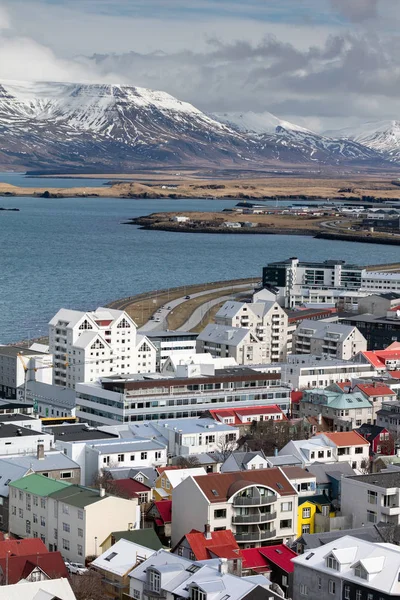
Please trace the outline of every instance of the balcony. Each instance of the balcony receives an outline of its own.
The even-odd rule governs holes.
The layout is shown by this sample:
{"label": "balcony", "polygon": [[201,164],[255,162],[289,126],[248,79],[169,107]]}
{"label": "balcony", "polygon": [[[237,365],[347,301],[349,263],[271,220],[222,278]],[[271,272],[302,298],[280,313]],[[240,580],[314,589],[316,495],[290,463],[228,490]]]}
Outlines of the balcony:
{"label": "balcony", "polygon": [[263,542],[276,537],[276,530],[265,530],[263,531],[259,531],[257,532],[253,531],[244,533],[244,532],[235,533],[235,538],[238,543],[259,542]]}
{"label": "balcony", "polygon": [[400,515],[400,506],[393,504],[394,505],[386,506],[382,506],[381,509],[382,514],[384,514],[390,516],[395,516]]}
{"label": "balcony", "polygon": [[266,496],[238,496],[234,498],[233,503],[234,506],[260,506],[269,505],[277,501],[277,496],[274,494]]}
{"label": "balcony", "polygon": [[276,512],[261,513],[259,512],[254,514],[246,515],[237,515],[233,516],[232,521],[235,524],[263,523],[270,521],[275,520],[277,516]]}

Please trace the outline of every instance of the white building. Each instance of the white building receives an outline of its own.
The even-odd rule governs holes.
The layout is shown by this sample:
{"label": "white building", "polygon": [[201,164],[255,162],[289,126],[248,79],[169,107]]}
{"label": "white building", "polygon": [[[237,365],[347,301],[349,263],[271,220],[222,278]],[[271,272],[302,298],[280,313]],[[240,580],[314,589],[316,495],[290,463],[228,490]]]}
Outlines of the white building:
{"label": "white building", "polygon": [[146,331],[146,335],[155,347],[156,349],[156,370],[161,371],[167,359],[173,355],[175,358],[186,357],[188,353],[193,354],[196,352],[196,340],[198,334],[193,332],[173,331],[153,331]]}
{"label": "white building", "polygon": [[54,356],[53,383],[62,386],[72,388],[79,382],[91,382],[110,374],[129,373],[141,373],[154,372],[156,368],[156,350],[153,344],[145,337],[137,333],[136,325],[126,312],[112,309],[99,307],[96,311],[86,313],[74,310],[62,309],[52,318],[49,324],[49,343],[50,351]]}
{"label": "white building", "polygon": [[39,430],[40,426],[35,418],[28,422],[29,427],[19,425],[17,420],[14,422],[5,422],[0,420],[0,456],[4,456],[14,454],[36,454],[38,445],[42,445],[45,452],[54,448],[54,435]]}
{"label": "white building", "polygon": [[122,531],[139,527],[140,515],[137,499],[128,500],[107,495],[104,491],[70,484],[47,478],[41,475],[32,474],[10,483],[9,512],[9,529],[12,534],[22,538],[31,537],[40,537],[50,551],[59,550],[66,559],[77,562],[84,562],[85,557],[99,554],[100,544],[112,531]]}
{"label": "white building", "polygon": [[5,398],[24,400],[24,389],[25,383],[31,380],[35,380],[46,383],[51,383],[52,379],[52,368],[53,358],[50,354],[41,351],[39,352],[25,347],[13,346],[0,346],[0,395]]}
{"label": "white building", "polygon": [[176,545],[182,537],[192,529],[203,530],[205,524],[209,524],[211,530],[232,529],[237,542],[244,547],[253,547],[273,540],[286,542],[292,540],[296,534],[297,526],[297,492],[280,468],[269,468],[227,473],[211,473],[207,475],[186,478],[173,492],[172,505],[172,546]]}
{"label": "white building", "polygon": [[388,472],[384,471],[383,472],[344,478],[341,487],[341,512],[345,515],[353,515],[353,528],[358,528],[369,523],[377,523],[382,522],[389,523],[393,525],[400,525],[400,471],[394,471]]}
{"label": "white building", "polygon": [[362,275],[361,290],[381,293],[391,291],[400,291],[400,272],[371,271],[367,271]]}
{"label": "white building", "polygon": [[316,462],[321,463],[348,462],[353,469],[361,469],[369,457],[369,444],[361,435],[354,431],[346,432],[324,433],[313,437],[308,440],[292,440],[283,448],[279,452],[279,456],[285,456],[292,455],[301,460],[303,466],[306,467]]}
{"label": "white building", "polygon": [[282,382],[290,385],[295,390],[301,390],[306,388],[327,387],[333,383],[347,381],[354,378],[374,376],[377,372],[373,364],[349,361],[333,358],[323,358],[320,356],[301,354],[293,354],[288,356],[286,362],[281,364],[281,370]]}
{"label": "white building", "polygon": [[261,362],[266,363],[283,361],[287,353],[288,321],[288,317],[285,311],[281,308],[277,302],[267,302],[245,303],[231,301],[227,301],[219,310],[215,317],[216,324],[223,325],[230,327],[245,328],[249,329],[253,334],[262,344],[262,358]]}
{"label": "white building", "polygon": [[224,358],[225,357],[233,357],[238,364],[242,365],[259,364],[263,363],[264,346],[260,339],[251,332],[248,328],[240,327],[231,327],[223,325],[209,324],[204,329],[198,336],[196,347],[198,353],[209,353],[213,356]]}
{"label": "white building", "polygon": [[34,402],[36,413],[41,417],[51,418],[64,417],[75,417],[76,411],[76,394],[74,389],[67,387],[63,387],[49,383],[44,383],[37,381],[28,381],[26,396],[28,402]]}
{"label": "white building", "polygon": [[37,600],[41,599],[46,600],[77,600],[68,580],[64,578],[58,579],[52,579],[36,581],[28,581],[24,580],[12,585],[7,585],[0,587],[0,600],[25,600]]}
{"label": "white building", "polygon": [[292,337],[292,346],[294,354],[310,354],[323,357],[331,357],[345,360],[349,360],[357,354],[367,350],[367,341],[357,328],[352,326],[335,323],[328,323],[324,321],[304,320],[297,328]]}

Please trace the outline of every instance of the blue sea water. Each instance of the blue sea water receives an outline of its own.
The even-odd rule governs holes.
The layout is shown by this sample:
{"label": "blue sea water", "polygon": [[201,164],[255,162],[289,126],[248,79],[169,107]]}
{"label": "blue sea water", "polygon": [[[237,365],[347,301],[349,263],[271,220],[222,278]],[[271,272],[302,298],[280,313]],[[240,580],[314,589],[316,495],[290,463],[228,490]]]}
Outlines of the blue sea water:
{"label": "blue sea water", "polygon": [[[82,198],[54,199],[9,197],[0,199],[0,207],[17,207],[21,212],[0,211],[0,344],[34,337],[47,334],[47,322],[60,307],[90,309],[117,299],[145,291],[203,282],[261,275],[262,268],[267,262],[295,256],[305,260],[341,259],[362,264],[399,261],[399,247],[324,240],[298,236],[199,234],[147,231],[121,223],[129,218],[160,211],[220,210],[234,205],[237,201],[203,200],[164,200],[96,198]],[[80,185],[78,180],[69,185]]]}

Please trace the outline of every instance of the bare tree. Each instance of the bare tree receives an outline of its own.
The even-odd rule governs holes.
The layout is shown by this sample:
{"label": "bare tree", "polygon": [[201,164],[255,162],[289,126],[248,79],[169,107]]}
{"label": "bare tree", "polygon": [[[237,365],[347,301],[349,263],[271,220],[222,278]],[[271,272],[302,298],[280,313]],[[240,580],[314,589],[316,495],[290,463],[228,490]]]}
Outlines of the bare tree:
{"label": "bare tree", "polygon": [[89,569],[87,573],[80,575],[70,575],[70,583],[77,600],[104,600],[104,591],[102,581],[102,575],[93,569]]}
{"label": "bare tree", "polygon": [[236,440],[232,440],[227,436],[223,437],[221,436],[216,446],[216,452],[224,462],[232,452],[237,449],[238,445]]}
{"label": "bare tree", "polygon": [[189,456],[179,456],[176,461],[176,465],[180,468],[188,468],[199,467],[200,463],[197,457],[195,456],[187,455]]}
{"label": "bare tree", "polygon": [[270,419],[265,421],[253,421],[248,432],[241,440],[241,445],[245,445],[252,450],[263,450],[266,456],[271,455],[277,450],[281,450],[290,440],[308,439],[311,432],[311,424],[305,419],[301,419],[293,421],[284,420],[278,421]]}

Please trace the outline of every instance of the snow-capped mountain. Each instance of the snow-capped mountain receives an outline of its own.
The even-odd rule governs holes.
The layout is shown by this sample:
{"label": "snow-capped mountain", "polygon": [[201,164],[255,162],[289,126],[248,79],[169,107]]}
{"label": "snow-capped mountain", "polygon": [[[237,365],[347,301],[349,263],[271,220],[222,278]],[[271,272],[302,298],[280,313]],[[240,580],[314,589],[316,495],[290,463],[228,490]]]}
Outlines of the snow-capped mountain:
{"label": "snow-capped mountain", "polygon": [[396,160],[400,158],[400,121],[392,120],[380,121],[368,122],[358,127],[348,128],[336,131],[327,132],[327,135],[339,135],[343,138],[353,140],[374,150],[383,153]]}
{"label": "snow-capped mountain", "polygon": [[233,118],[220,115],[207,115],[190,104],[183,102],[164,92],[122,85],[0,81],[0,165],[40,169],[87,169],[125,172],[139,165],[240,166],[244,167],[265,165],[279,161],[288,164],[314,164],[351,165],[382,164],[384,158],[374,150],[348,140],[332,140],[277,118],[268,113],[257,115],[250,113]]}

